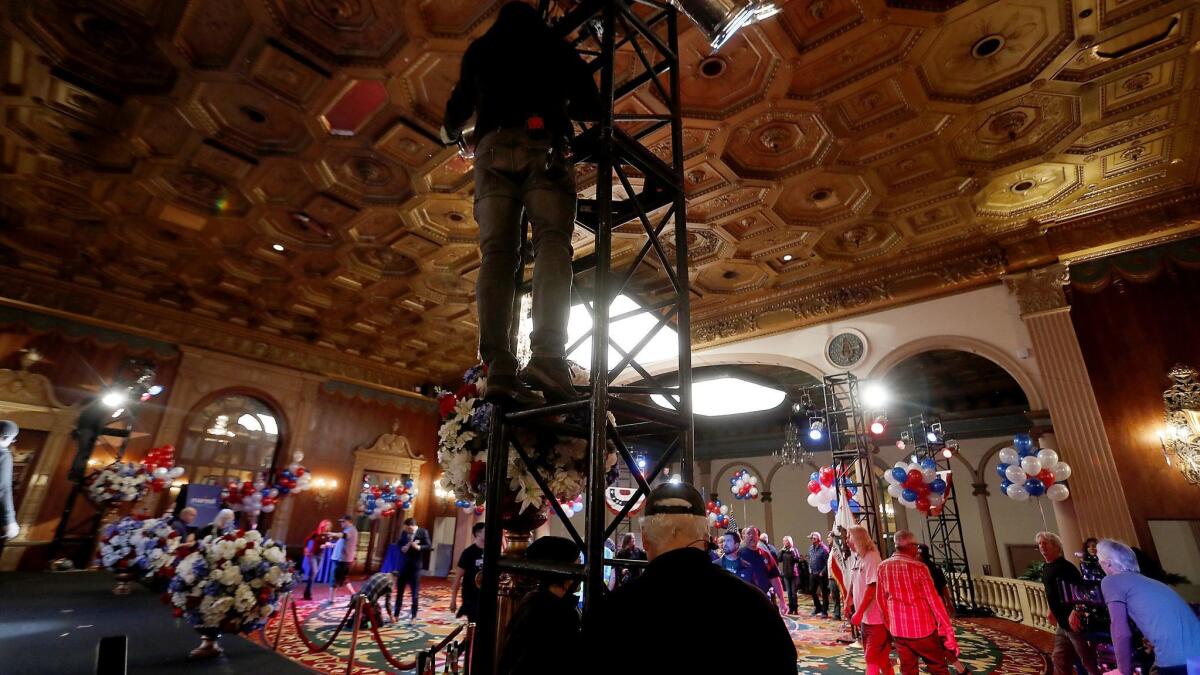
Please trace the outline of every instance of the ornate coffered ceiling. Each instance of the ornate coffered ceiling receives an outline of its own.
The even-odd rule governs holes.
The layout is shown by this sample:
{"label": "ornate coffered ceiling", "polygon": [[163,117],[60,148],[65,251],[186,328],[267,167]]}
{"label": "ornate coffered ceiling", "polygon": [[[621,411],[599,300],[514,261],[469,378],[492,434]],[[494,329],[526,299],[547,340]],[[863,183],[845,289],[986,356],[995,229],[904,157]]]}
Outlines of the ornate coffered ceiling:
{"label": "ornate coffered ceiling", "polygon": [[[396,388],[452,378],[474,359],[473,285],[477,266],[469,163],[431,141],[466,45],[486,28],[500,3],[487,0],[6,0],[0,27],[0,259],[7,269],[0,293],[4,301]],[[1200,65],[1199,6],[1187,0],[789,0],[781,16],[745,31],[714,56],[690,27],[681,36],[694,331],[698,344],[743,338],[995,281],[1004,273],[1088,250],[1165,237],[1200,226],[1197,70]],[[628,111],[661,111],[662,101],[649,85],[621,105]],[[629,258],[640,244],[635,227],[617,232],[613,255]],[[591,237],[581,230],[575,241],[579,255],[590,253]],[[667,157],[670,139],[659,136],[652,149]],[[617,63],[627,78],[634,58],[626,53]],[[644,281],[639,292],[651,299],[659,288]],[[594,176],[581,172],[583,190],[594,189]]]}

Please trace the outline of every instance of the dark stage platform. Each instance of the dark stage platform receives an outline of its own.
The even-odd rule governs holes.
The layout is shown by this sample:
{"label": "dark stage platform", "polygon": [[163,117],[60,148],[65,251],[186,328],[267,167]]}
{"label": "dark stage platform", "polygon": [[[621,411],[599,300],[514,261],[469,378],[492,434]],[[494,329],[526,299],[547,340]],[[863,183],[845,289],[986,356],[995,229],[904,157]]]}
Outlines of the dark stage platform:
{"label": "dark stage platform", "polygon": [[198,634],[183,622],[175,620],[158,595],[136,585],[129,596],[114,596],[111,591],[115,583],[109,574],[93,572],[66,573],[0,573],[0,675],[86,675],[94,672],[97,644],[102,637],[124,634],[129,636],[128,673],[236,673],[261,672],[276,675],[312,672],[273,652],[264,649],[239,636],[224,636],[221,641],[225,656],[205,661],[190,661],[187,654],[200,643]]}

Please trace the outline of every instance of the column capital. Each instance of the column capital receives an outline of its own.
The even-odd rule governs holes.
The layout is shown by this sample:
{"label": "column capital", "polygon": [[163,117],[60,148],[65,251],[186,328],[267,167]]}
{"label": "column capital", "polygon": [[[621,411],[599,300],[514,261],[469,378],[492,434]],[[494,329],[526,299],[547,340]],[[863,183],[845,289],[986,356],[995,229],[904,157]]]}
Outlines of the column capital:
{"label": "column capital", "polygon": [[767,503],[772,501],[772,491],[760,491],[761,502]]}
{"label": "column capital", "polygon": [[1069,307],[1063,289],[1070,281],[1069,270],[1065,264],[1057,263],[1048,266],[1014,274],[1004,275],[1003,279],[1010,292],[1015,295],[1019,304],[1022,316],[1040,313]]}
{"label": "column capital", "polygon": [[981,482],[979,483],[972,483],[973,492],[971,493],[975,496],[990,496],[989,488],[989,484],[985,482]]}

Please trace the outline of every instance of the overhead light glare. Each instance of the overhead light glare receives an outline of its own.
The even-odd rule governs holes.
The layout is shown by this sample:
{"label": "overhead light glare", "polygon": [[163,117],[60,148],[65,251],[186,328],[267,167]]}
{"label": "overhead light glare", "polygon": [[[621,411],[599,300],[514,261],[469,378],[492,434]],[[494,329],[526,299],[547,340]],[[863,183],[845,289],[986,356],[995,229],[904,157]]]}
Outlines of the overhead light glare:
{"label": "overhead light glare", "polygon": [[116,408],[122,406],[126,402],[127,398],[126,392],[118,390],[110,390],[102,396],[101,401],[104,405],[112,408]]}
{"label": "overhead light glare", "polygon": [[[721,377],[712,379],[694,382],[692,386],[692,405],[694,414],[711,417],[756,412],[774,409],[782,403],[786,396],[785,392],[735,377]],[[656,404],[667,409],[674,409],[667,397],[660,394],[654,394],[650,399]],[[673,400],[678,401],[678,396],[672,395]]]}
{"label": "overhead light glare", "polygon": [[869,408],[883,408],[888,403],[888,395],[887,391],[882,385],[872,383],[865,386],[863,390],[863,403]]}
{"label": "overhead light glare", "polygon": [[277,252],[285,252],[285,248],[282,244],[276,243],[272,245],[272,249]]}

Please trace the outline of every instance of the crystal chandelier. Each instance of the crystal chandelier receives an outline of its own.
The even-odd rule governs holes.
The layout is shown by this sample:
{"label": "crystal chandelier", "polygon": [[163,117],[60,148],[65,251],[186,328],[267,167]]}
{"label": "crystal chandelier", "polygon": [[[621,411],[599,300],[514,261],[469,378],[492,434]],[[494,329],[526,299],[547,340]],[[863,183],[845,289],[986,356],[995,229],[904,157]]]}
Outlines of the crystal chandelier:
{"label": "crystal chandelier", "polygon": [[802,438],[808,432],[807,417],[803,414],[804,410],[800,403],[793,403],[790,416],[785,426],[785,437],[782,447],[772,455],[783,464],[799,465],[811,460],[814,453],[803,446]]}
{"label": "crystal chandelier", "polygon": [[1164,456],[1169,466],[1175,466],[1189,483],[1200,485],[1200,375],[1195,368],[1177,365],[1168,373],[1173,385],[1163,392],[1165,429],[1158,433]]}

